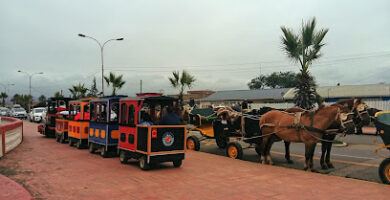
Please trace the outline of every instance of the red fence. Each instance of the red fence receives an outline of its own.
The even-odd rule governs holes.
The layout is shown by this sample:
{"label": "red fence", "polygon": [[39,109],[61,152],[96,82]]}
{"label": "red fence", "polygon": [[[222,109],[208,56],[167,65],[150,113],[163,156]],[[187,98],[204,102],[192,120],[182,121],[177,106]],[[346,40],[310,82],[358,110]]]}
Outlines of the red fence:
{"label": "red fence", "polygon": [[15,118],[5,117],[1,117],[1,121],[6,121],[6,123],[0,125],[0,157],[1,157],[11,150],[13,149],[21,143],[23,139],[23,121]]}

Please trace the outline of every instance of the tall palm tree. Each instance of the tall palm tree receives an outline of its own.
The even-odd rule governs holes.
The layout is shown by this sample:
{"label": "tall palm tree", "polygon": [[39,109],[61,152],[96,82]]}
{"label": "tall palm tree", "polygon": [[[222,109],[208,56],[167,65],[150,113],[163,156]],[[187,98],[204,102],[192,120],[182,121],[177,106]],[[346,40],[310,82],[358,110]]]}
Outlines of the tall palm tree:
{"label": "tall palm tree", "polygon": [[88,90],[89,89],[85,87],[84,84],[79,83],[78,85],[73,85],[71,89],[70,87],[69,90],[71,93],[74,99],[77,99],[86,97],[86,94]]}
{"label": "tall palm tree", "polygon": [[297,74],[297,84],[294,99],[294,103],[298,106],[305,109],[310,109],[314,107],[316,100],[321,99],[317,93],[315,88],[316,84],[313,76],[310,75],[309,68],[313,61],[317,59],[322,55],[320,52],[321,49],[325,44],[322,42],[329,29],[322,29],[318,31],[315,31],[316,23],[316,19],[314,18],[305,24],[302,24],[302,27],[300,33],[296,34],[290,29],[284,27],[280,27],[283,33],[282,40],[282,45],[283,49],[286,53],[289,58],[299,63],[301,67],[300,69],[300,73]]}
{"label": "tall palm tree", "polygon": [[172,72],[173,77],[169,77],[169,80],[172,86],[175,88],[179,89],[179,102],[182,106],[183,102],[183,95],[185,88],[186,87],[191,88],[196,79],[185,70],[183,70],[181,74],[181,76],[179,71],[176,71]]}
{"label": "tall palm tree", "polygon": [[116,94],[116,90],[122,88],[122,86],[127,82],[121,79],[123,79],[123,75],[121,75],[117,76],[113,73],[111,71],[109,76],[104,76],[104,78],[108,86],[110,86],[111,84],[112,90],[112,96],[115,96]]}
{"label": "tall palm tree", "polygon": [[2,105],[5,106],[5,99],[9,97],[8,96],[5,92],[1,92],[0,96],[2,99]]}

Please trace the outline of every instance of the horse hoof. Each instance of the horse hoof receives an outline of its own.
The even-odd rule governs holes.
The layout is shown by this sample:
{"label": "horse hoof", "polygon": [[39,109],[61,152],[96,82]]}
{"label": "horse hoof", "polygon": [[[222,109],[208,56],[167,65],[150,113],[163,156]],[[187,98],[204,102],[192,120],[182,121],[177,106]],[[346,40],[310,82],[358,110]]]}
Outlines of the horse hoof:
{"label": "horse hoof", "polygon": [[313,169],[309,170],[312,172],[317,172],[317,170]]}
{"label": "horse hoof", "polygon": [[327,164],[328,166],[328,168],[334,168],[333,164],[329,163]]}
{"label": "horse hoof", "polygon": [[307,171],[308,169],[308,167],[304,167],[304,171]]}
{"label": "horse hoof", "polygon": [[294,162],[291,160],[287,160],[288,165],[289,164],[293,164]]}
{"label": "horse hoof", "polygon": [[325,169],[324,170],[328,169],[328,165],[327,167],[324,163],[322,166],[321,164],[321,169]]}

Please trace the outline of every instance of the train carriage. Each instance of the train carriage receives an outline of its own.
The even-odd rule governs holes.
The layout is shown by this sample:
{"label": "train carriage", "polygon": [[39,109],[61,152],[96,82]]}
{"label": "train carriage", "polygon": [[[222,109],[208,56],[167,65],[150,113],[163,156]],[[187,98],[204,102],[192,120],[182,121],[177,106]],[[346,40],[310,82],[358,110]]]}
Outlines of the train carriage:
{"label": "train carriage", "polygon": [[64,138],[67,138],[68,140],[69,145],[71,146],[75,145],[78,149],[89,146],[88,145],[89,122],[90,115],[89,100],[90,102],[91,98],[87,98],[78,100],[70,101],[69,104],[69,113],[68,128],[68,132],[65,133]]}
{"label": "train carriage", "polygon": [[166,106],[172,106],[176,99],[162,96],[156,97],[145,97],[141,98],[137,97],[131,98],[124,98],[120,100],[120,128],[119,126],[120,136],[118,148],[121,163],[126,163],[131,158],[138,159],[140,168],[144,170],[149,169],[152,164],[164,162],[173,162],[174,167],[180,167],[185,156],[186,136],[186,126],[182,125],[158,125],[143,124],[142,120],[145,120],[140,116],[148,115],[153,123],[154,124],[158,124],[158,122],[162,117],[162,109]]}
{"label": "train carriage", "polygon": [[68,134],[68,115],[66,114],[57,114],[57,118],[54,120],[56,120],[55,137],[57,142],[63,143],[67,140]]}
{"label": "train carriage", "polygon": [[38,132],[43,135],[47,137],[55,137],[56,133],[56,119],[58,116],[62,111],[66,111],[68,108],[68,103],[71,99],[70,98],[60,97],[52,97],[48,99],[47,104],[47,113],[44,121],[45,123],[38,126]]}
{"label": "train carriage", "polygon": [[111,153],[111,155],[116,154],[119,136],[119,127],[118,123],[119,113],[119,99],[126,96],[115,96],[111,97],[106,97],[99,99],[90,101],[91,115],[89,123],[89,133],[88,137],[89,149],[90,153],[94,153],[99,148],[101,157],[108,157]]}

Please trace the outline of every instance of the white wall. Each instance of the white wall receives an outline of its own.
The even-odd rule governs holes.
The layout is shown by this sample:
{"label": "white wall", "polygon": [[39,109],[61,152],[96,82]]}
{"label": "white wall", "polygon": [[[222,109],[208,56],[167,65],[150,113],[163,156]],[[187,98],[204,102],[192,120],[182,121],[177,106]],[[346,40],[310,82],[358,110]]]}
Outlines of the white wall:
{"label": "white wall", "polygon": [[5,142],[6,140],[5,147],[5,153],[6,153],[17,147],[22,141],[22,127],[18,127],[18,128],[10,130],[5,133]]}

